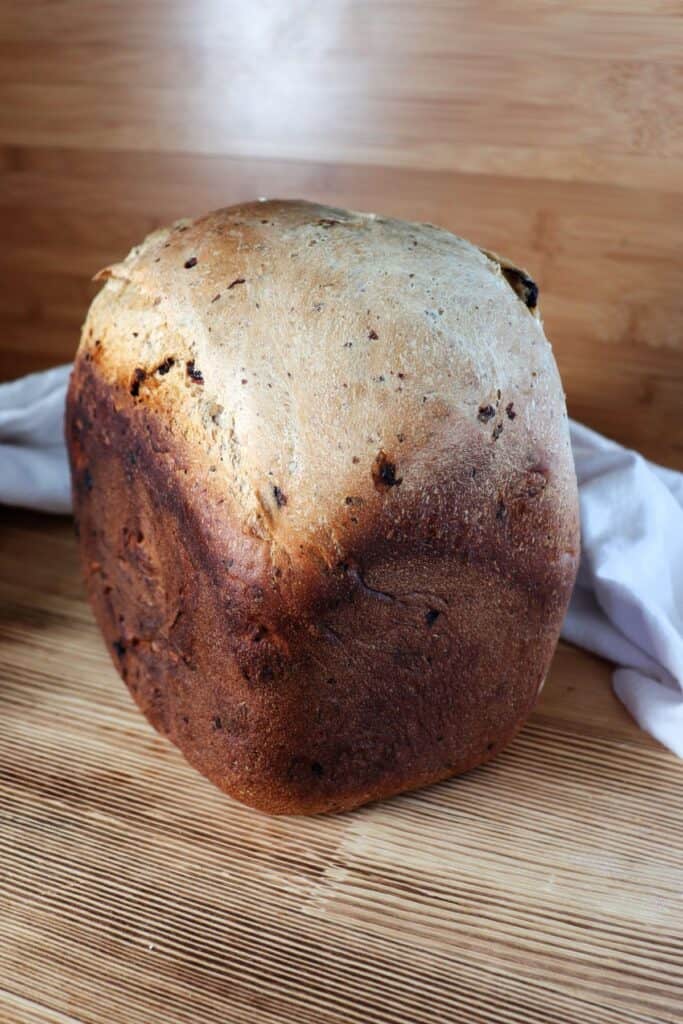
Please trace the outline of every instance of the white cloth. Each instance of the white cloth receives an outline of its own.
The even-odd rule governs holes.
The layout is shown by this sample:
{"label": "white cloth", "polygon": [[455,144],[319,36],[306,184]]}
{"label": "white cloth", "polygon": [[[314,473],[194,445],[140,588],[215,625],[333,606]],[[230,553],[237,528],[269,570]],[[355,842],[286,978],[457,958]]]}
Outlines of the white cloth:
{"label": "white cloth", "polygon": [[23,506],[49,512],[66,513],[71,510],[70,479],[64,439],[64,413],[66,388],[71,367],[67,365],[54,368],[41,373],[35,373],[9,383],[0,384],[0,502],[10,505]]}
{"label": "white cloth", "polygon": [[613,677],[614,689],[640,726],[683,758],[683,475],[648,462],[644,458],[577,423],[571,423],[571,438],[579,485],[582,538],[582,553],[577,583],[562,630],[563,637],[618,664]]}
{"label": "white cloth", "polygon": [[[582,555],[577,583],[562,630],[564,638],[615,662],[614,690],[641,726],[683,758],[683,475],[656,465],[579,424],[571,422],[571,437],[579,484],[582,531]],[[69,476],[63,436],[64,398],[70,366],[63,366],[0,386],[0,502],[56,512],[70,510]]]}

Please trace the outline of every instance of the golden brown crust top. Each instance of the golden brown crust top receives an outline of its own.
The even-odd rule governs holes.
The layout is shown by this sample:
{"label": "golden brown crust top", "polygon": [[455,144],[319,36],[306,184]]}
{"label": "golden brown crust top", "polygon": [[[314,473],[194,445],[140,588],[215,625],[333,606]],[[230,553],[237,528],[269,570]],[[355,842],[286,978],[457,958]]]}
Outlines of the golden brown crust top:
{"label": "golden brown crust top", "polygon": [[481,482],[498,494],[519,466],[539,456],[553,462],[554,500],[560,505],[573,502],[573,474],[562,390],[553,357],[527,289],[517,287],[528,276],[442,229],[295,201],[264,201],[233,207],[153,233],[122,262],[100,273],[107,283],[91,307],[81,347],[96,359],[102,377],[176,426],[177,435],[200,454],[193,470],[218,491],[245,528],[288,556],[310,545],[328,562],[345,544],[336,534],[340,518],[351,528],[349,510],[354,504],[372,518],[385,503],[387,492],[401,492],[401,504],[411,504],[428,488],[439,487],[454,465],[485,459],[491,468]]}

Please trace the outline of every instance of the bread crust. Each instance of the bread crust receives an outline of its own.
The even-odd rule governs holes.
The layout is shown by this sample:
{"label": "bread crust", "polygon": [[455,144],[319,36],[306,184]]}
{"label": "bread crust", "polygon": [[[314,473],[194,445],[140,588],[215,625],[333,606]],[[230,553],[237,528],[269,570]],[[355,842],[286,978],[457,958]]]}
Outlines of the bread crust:
{"label": "bread crust", "polygon": [[112,269],[88,314],[69,390],[67,428],[82,553],[90,599],[115,662],[139,706],[156,728],[174,741],[193,765],[234,797],[271,813],[310,813],[343,809],[462,772],[496,755],[527,717],[546,673],[574,581],[579,551],[577,497],[561,384],[535,308],[537,291],[528,275],[440,229],[298,202],[275,201],[238,206],[156,233]]}

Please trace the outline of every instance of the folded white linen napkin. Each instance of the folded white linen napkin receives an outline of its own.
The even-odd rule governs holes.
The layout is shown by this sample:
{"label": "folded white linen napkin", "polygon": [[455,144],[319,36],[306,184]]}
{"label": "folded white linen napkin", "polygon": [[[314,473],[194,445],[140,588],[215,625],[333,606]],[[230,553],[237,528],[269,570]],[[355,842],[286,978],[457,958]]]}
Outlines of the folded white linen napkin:
{"label": "folded white linen napkin", "polygon": [[[683,758],[683,475],[656,465],[579,424],[571,422],[571,438],[579,485],[582,535],[582,552],[578,580],[562,630],[563,637],[616,663],[614,689],[640,726]],[[0,386],[0,499],[2,503],[53,512],[70,511],[69,474],[63,436],[64,399],[70,366],[62,366]]]}
{"label": "folded white linen napkin", "polygon": [[8,383],[0,384],[0,503],[37,509],[46,512],[67,513],[71,508],[70,479],[64,439],[64,413],[66,388],[71,367],[66,365],[30,375]]}
{"label": "folded white linen napkin", "polygon": [[614,689],[640,726],[683,758],[683,474],[656,465],[578,423],[571,422],[571,439],[579,486],[582,540],[582,552],[577,582],[562,630],[563,637],[616,663],[613,679]]}

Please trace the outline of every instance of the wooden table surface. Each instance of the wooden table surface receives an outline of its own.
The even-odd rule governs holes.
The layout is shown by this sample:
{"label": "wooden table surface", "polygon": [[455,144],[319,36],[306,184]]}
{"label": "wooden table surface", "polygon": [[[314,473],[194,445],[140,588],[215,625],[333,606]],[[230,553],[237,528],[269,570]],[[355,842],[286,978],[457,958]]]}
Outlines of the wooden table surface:
{"label": "wooden table surface", "polygon": [[[111,666],[82,594],[70,522],[5,511],[0,526],[0,1019],[13,1024],[246,1024],[418,1022],[581,1024],[683,1021],[683,773],[679,762],[638,730],[611,694],[607,665],[561,645],[538,708],[526,729],[495,763],[461,778],[345,816],[272,820],[235,804],[204,781],[139,717]],[[256,195],[299,196],[440,223],[527,266],[540,285],[542,310],[564,380],[571,414],[664,463],[683,469],[683,287],[683,8],[678,1],[597,3],[358,0],[225,2],[221,0],[2,0],[0,15],[0,379],[71,359],[93,287],[89,277],[161,223]]]}

